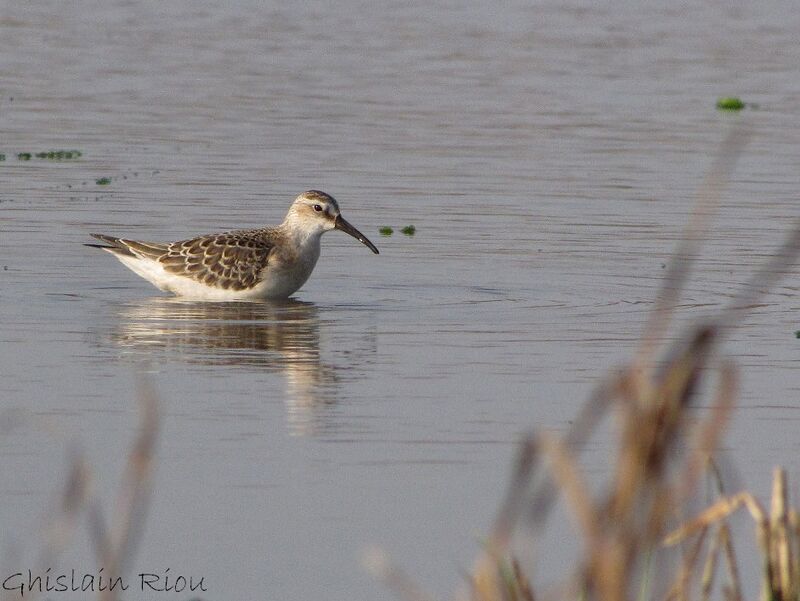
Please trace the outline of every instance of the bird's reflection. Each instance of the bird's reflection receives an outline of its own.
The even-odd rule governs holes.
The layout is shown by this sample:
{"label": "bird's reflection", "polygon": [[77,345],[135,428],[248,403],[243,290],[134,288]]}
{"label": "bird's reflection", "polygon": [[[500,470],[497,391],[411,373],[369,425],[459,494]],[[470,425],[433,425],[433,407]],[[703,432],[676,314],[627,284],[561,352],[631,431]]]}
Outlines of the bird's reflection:
{"label": "bird's reflection", "polygon": [[284,374],[286,381],[287,416],[290,433],[302,435],[313,433],[315,426],[315,413],[336,402],[339,380],[334,366],[321,360],[318,310],[315,304],[293,300],[278,303],[254,302],[226,303],[191,302],[168,298],[154,298],[120,307],[118,326],[112,337],[119,346],[137,351],[162,351],[168,358],[201,365],[255,367]]}

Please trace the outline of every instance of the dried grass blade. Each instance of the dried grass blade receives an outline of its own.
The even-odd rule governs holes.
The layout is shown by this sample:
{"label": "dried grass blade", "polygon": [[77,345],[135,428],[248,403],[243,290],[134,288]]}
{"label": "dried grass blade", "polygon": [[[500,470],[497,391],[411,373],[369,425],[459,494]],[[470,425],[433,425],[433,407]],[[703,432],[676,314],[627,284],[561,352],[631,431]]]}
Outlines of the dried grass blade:
{"label": "dried grass blade", "polygon": [[73,449],[69,473],[61,497],[58,510],[44,529],[44,543],[38,563],[39,566],[50,567],[55,564],[57,558],[70,542],[77,527],[79,517],[90,496],[91,470],[86,460],[80,451]]}
{"label": "dried grass blade", "polygon": [[[628,376],[626,371],[613,376],[594,389],[588,400],[584,404],[570,427],[564,436],[563,442],[566,448],[573,452],[578,451],[590,437],[614,401],[620,397],[620,391],[625,388]],[[549,478],[543,478],[531,494],[528,512],[528,518],[533,528],[545,522],[557,493]]]}
{"label": "dried grass blade", "polygon": [[532,474],[537,462],[537,452],[538,448],[536,436],[530,434],[523,439],[514,465],[514,469],[509,486],[487,542],[492,554],[501,554],[507,546],[526,499],[526,494]]}
{"label": "dried grass blade", "polygon": [[712,539],[703,569],[701,580],[701,601],[709,601],[714,582],[721,543],[721,529],[718,529],[716,535]]}
{"label": "dried grass blade", "polygon": [[728,422],[738,396],[739,384],[738,371],[735,365],[729,362],[723,362],[719,369],[720,381],[712,403],[710,416],[702,421],[698,431],[694,437],[694,444],[689,445],[694,449],[687,462],[678,494],[679,498],[686,498],[695,485],[705,466],[710,464],[720,495],[724,494],[719,471],[711,460],[712,455],[716,449]]}
{"label": "dried grass blade", "polygon": [[725,308],[719,318],[719,323],[724,327],[731,327],[742,317],[742,313],[749,311],[758,303],[761,296],[773,286],[795,262],[800,252],[800,220],[796,220],[788,236],[776,252],[772,254],[764,265],[756,271],[741,289],[729,306]]}
{"label": "dried grass blade", "polygon": [[683,601],[687,600],[692,575],[695,571],[695,566],[699,558],[708,530],[707,526],[703,526],[697,539],[692,546],[690,552],[685,554],[683,561],[672,588],[666,597],[666,601],[672,601],[676,599]]}
{"label": "dried grass blade", "polygon": [[422,591],[410,577],[401,569],[391,562],[385,551],[379,548],[369,548],[364,551],[362,557],[362,565],[375,577],[383,582],[386,586],[395,591],[398,596],[406,601],[434,601],[433,597]]}
{"label": "dried grass blade", "polygon": [[569,504],[581,530],[587,541],[587,545],[590,550],[597,547],[600,530],[597,511],[592,502],[592,498],[577,462],[563,442],[550,434],[542,434],[539,440],[539,452],[551,461],[553,476],[560,490]]}
{"label": "dried grass blade", "polygon": [[[109,536],[105,537],[105,543],[98,547],[104,552],[102,559],[109,573],[121,576],[126,571],[127,565],[134,555],[137,544],[144,530],[143,526],[150,489],[150,478],[152,474],[159,420],[157,395],[147,381],[140,380],[138,397],[140,410],[140,426],[125,468],[120,492],[116,502],[114,527]],[[117,589],[104,591],[99,598],[103,601],[114,601],[117,597]],[[98,521],[101,515],[98,510],[97,515]]]}
{"label": "dried grass blade", "polygon": [[111,565],[113,554],[112,547],[105,519],[99,501],[94,500],[89,509],[88,514],[90,539],[94,547],[95,555],[99,563],[103,565]]}
{"label": "dried grass blade", "polygon": [[728,183],[737,161],[749,137],[745,130],[733,128],[723,140],[714,161],[697,193],[693,210],[687,222],[681,239],[672,256],[655,301],[655,305],[648,317],[635,358],[638,368],[650,367],[657,342],[662,339],[670,321],[672,313],[689,274],[691,265],[696,258],[707,232],[711,219],[716,212],[724,190]]}
{"label": "dried grass blade", "polygon": [[779,598],[790,599],[790,592],[794,587],[791,570],[791,558],[789,546],[788,523],[788,515],[787,511],[788,503],[786,483],[786,472],[781,468],[776,468],[774,472],[772,496],[771,517],[770,521],[771,531],[770,541],[771,545],[771,555],[775,565],[773,572],[774,579],[773,588],[777,588],[780,592]]}
{"label": "dried grass blade", "polygon": [[512,571],[516,588],[516,599],[519,601],[535,601],[533,590],[528,579],[522,570],[517,560],[513,558],[511,560]]}
{"label": "dried grass blade", "polygon": [[727,498],[721,499],[713,505],[700,513],[696,518],[687,522],[666,536],[663,542],[664,546],[673,546],[699,530],[707,528],[718,521],[725,518],[747,502],[751,495],[748,493],[742,492]]}
{"label": "dried grass blade", "polygon": [[739,576],[734,549],[732,542],[730,531],[727,521],[723,519],[720,528],[720,536],[729,578],[729,584],[727,597],[739,601],[742,599],[741,583]]}

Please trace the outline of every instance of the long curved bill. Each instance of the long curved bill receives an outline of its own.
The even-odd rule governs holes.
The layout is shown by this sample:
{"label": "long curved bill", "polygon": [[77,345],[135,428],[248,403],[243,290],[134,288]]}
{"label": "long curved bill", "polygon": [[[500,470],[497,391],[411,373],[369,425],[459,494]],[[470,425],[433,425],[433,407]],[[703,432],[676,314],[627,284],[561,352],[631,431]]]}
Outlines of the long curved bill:
{"label": "long curved bill", "polygon": [[370,249],[374,254],[379,254],[379,252],[372,242],[367,239],[363,234],[340,215],[335,218],[335,228],[340,230],[350,235],[358,240]]}

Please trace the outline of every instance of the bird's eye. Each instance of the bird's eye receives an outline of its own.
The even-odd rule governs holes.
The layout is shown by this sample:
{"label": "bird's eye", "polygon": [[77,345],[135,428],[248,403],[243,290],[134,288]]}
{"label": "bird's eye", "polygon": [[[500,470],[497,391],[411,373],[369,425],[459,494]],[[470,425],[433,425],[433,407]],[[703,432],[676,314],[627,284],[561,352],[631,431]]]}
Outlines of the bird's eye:
{"label": "bird's eye", "polygon": [[316,212],[320,212],[323,210],[321,206],[322,205],[316,204],[313,207]]}

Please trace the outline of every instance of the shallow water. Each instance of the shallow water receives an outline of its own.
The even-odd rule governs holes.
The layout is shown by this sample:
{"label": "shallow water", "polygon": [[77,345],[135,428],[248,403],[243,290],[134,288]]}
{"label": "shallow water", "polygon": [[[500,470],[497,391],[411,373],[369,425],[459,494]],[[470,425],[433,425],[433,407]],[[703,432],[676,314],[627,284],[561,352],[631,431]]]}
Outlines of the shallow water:
{"label": "shallow water", "polygon": [[[788,2],[739,9],[713,4],[689,12],[650,3],[612,4],[514,3],[501,9],[470,1],[417,9],[376,3],[273,7],[245,0],[225,9],[208,2],[115,2],[6,3],[0,14],[0,203],[0,393],[15,422],[0,437],[0,532],[9,557],[33,558],[37,530],[63,479],[66,447],[79,442],[96,470],[95,489],[109,506],[136,426],[136,373],[148,373],[164,403],[154,499],[134,570],[203,575],[210,598],[381,599],[392,596],[359,568],[358,555],[367,544],[379,544],[428,588],[443,596],[457,586],[501,497],[516,442],[528,428],[564,429],[597,378],[629,357],[700,182],[728,129],[743,121],[752,132],[692,280],[682,299],[682,324],[722,307],[782,238],[798,214],[798,14]],[[161,240],[280,221],[292,197],[306,188],[324,189],[338,198],[344,215],[380,247],[379,257],[342,233],[327,233],[317,270],[292,301],[275,305],[188,303],[166,298],[105,254],[82,246],[91,231]],[[742,398],[724,448],[742,484],[765,494],[772,464],[783,463],[798,482],[797,269],[771,291],[723,347],[743,369]],[[16,160],[16,152],[80,148],[76,161]],[[732,93],[760,106],[735,115],[714,111],[715,98]],[[80,536],[65,568],[94,569],[87,542]],[[590,456],[586,464],[602,474],[603,461]],[[408,223],[418,228],[414,238],[398,233]],[[383,224],[396,228],[391,238],[377,234]]]}

